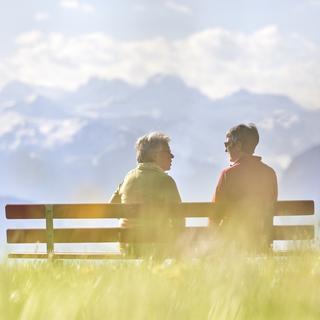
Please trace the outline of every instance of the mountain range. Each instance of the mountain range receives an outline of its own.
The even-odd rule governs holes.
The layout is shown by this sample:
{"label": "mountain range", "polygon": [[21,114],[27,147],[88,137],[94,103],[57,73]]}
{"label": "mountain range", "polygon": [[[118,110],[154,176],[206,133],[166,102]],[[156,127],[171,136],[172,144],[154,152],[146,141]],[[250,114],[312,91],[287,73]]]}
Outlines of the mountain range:
{"label": "mountain range", "polygon": [[[214,189],[219,173],[228,163],[223,144],[226,132],[233,124],[255,122],[260,132],[260,143],[256,152],[277,171],[280,182],[280,197],[290,197],[309,198],[318,185],[319,170],[304,176],[311,189],[304,188],[293,178],[301,168],[294,163],[302,161],[308,168],[314,165],[306,160],[313,157],[319,160],[320,137],[319,132],[320,111],[311,111],[299,105],[286,96],[254,93],[243,89],[221,99],[211,100],[196,89],[189,86],[180,79],[170,75],[157,75],[140,87],[118,80],[93,79],[72,92],[30,86],[20,82],[8,83],[0,92],[0,165],[2,169],[0,193],[37,202],[107,201],[128,170],[135,166],[134,142],[140,136],[148,132],[158,130],[165,132],[172,138],[171,146],[175,157],[172,170],[169,174],[175,177],[184,201],[208,201]],[[302,156],[307,149],[306,158]]]}

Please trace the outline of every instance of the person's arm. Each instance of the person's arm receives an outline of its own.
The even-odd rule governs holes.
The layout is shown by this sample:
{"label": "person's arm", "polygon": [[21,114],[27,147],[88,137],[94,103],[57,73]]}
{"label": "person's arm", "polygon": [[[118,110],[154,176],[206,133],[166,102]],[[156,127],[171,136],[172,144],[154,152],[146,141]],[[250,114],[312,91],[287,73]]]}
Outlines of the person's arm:
{"label": "person's arm", "polygon": [[278,198],[278,186],[276,173],[273,171],[274,178],[273,179],[273,191],[274,201],[276,202]]}
{"label": "person's arm", "polygon": [[[163,197],[164,203],[165,204],[177,204],[181,203],[181,197],[178,190],[177,186],[174,180],[171,176],[167,176],[165,179],[165,183],[163,185],[164,199]],[[185,219],[183,218],[181,219],[173,219],[172,222],[172,226],[179,228],[181,228],[185,227]]]}
{"label": "person's arm", "polygon": [[[122,204],[121,197],[120,189],[122,185],[122,182],[118,187],[116,191],[114,192],[109,201],[109,203],[114,204]],[[120,226],[123,227],[131,227],[127,218],[121,218],[120,221]]]}
{"label": "person's arm", "polygon": [[168,177],[167,182],[165,186],[165,190],[166,194],[165,201],[167,203],[181,203],[181,197],[178,190],[177,186],[173,178],[169,176]]}
{"label": "person's arm", "polygon": [[[226,203],[227,199],[227,174],[225,170],[223,170],[220,176],[216,187],[215,192],[213,195],[212,200],[216,205],[216,214],[217,218],[216,222],[220,220],[220,224],[224,216]],[[213,225],[214,221],[212,219],[208,222]]]}
{"label": "person's arm", "polygon": [[219,203],[225,201],[226,195],[227,180],[227,176],[225,170],[223,170],[220,176],[214,193],[212,198],[212,202]]}
{"label": "person's arm", "polygon": [[120,203],[121,203],[121,198],[120,189],[122,184],[120,184],[115,192],[114,192],[109,201],[109,203],[113,204]]}

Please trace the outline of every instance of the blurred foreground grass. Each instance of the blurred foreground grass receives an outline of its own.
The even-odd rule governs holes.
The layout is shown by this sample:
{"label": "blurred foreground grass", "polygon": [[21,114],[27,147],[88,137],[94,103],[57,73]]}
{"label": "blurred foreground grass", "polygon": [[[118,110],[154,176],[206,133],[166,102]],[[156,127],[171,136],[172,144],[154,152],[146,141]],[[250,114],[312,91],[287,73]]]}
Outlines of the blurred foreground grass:
{"label": "blurred foreground grass", "polygon": [[0,265],[0,319],[166,319],[316,319],[320,319],[320,257],[314,254],[291,257],[247,257],[221,254],[208,260],[166,262],[160,263],[149,261],[105,261],[97,263],[88,261],[78,262],[36,262],[20,263],[5,262]]}

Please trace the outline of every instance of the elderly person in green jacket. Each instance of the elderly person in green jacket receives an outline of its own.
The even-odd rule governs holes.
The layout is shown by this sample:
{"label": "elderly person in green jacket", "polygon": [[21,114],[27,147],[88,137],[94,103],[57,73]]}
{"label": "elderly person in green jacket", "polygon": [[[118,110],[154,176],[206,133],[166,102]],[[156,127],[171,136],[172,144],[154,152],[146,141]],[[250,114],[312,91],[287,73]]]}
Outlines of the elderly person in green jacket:
{"label": "elderly person in green jacket", "polygon": [[[141,203],[153,206],[155,208],[154,213],[157,214],[157,208],[165,206],[167,204],[173,204],[180,203],[181,199],[175,181],[165,172],[170,170],[173,157],[169,146],[170,138],[164,134],[159,132],[152,132],[139,138],[136,143],[137,167],[128,173],[113,195],[110,200],[111,203],[124,203],[128,204],[137,203]],[[141,255],[141,246],[132,246],[121,244],[121,250],[123,254]],[[136,226],[136,221],[133,219],[123,219],[121,225],[124,227],[129,227]],[[154,216],[155,222],[158,217]]]}

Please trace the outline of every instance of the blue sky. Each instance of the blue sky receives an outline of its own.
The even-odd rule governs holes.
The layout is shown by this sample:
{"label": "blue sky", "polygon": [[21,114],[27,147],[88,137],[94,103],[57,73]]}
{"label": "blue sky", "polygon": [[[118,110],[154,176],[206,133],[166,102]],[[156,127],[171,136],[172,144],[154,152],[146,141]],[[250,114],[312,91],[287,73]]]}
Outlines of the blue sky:
{"label": "blue sky", "polygon": [[307,108],[320,109],[320,0],[260,0],[217,1],[211,0],[196,1],[192,0],[107,0],[88,0],[24,1],[0,1],[0,87],[13,80],[19,80],[30,84],[67,89],[74,89],[92,77],[99,77],[109,79],[122,79],[136,85],[140,85],[157,73],[173,74],[180,77],[188,84],[197,88],[211,98],[218,98],[243,88],[257,92],[285,94]]}

